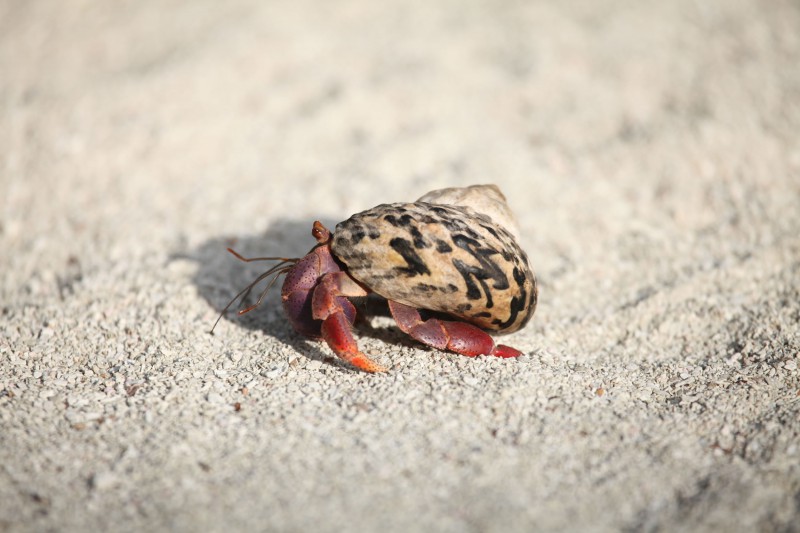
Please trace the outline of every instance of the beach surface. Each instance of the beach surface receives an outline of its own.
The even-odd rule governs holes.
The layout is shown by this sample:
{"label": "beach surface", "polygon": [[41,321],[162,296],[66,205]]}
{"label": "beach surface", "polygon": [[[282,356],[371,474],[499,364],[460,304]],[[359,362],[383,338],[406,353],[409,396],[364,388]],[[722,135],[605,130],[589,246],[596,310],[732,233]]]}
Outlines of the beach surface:
{"label": "beach surface", "polygon": [[[0,531],[471,531],[800,531],[800,3],[788,1],[412,2],[87,1],[0,3]],[[525,352],[519,359],[471,358],[426,348],[401,333],[377,302],[355,333],[362,350],[390,370],[378,376],[360,372],[337,360],[326,345],[297,335],[283,314],[278,290],[270,291],[259,309],[240,317],[232,310],[208,333],[225,304],[267,266],[237,261],[225,247],[247,256],[301,257],[313,246],[312,221],[329,225],[382,203],[412,201],[435,188],[497,183],[518,218],[521,242],[539,279],[539,307],[527,328],[498,340]]]}

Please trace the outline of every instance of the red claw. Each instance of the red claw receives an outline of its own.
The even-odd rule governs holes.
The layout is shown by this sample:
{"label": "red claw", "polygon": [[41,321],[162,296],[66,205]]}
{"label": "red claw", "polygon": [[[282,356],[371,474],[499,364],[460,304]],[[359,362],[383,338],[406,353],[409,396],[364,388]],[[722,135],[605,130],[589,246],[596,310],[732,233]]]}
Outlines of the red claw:
{"label": "red claw", "polygon": [[322,325],[322,333],[323,337],[332,350],[342,359],[348,362],[359,369],[369,372],[382,372],[387,370],[387,368],[373,361],[360,351],[352,334],[351,325],[344,313],[340,312],[336,312],[325,319]]}
{"label": "red claw", "polygon": [[409,306],[390,300],[389,305],[390,311],[400,329],[417,340],[429,346],[440,349],[446,349],[466,356],[489,355],[505,358],[517,357],[523,355],[519,350],[503,345],[496,345],[490,335],[473,325],[462,322],[441,320],[434,318],[423,320],[417,310]]}
{"label": "red claw", "polygon": [[511,347],[504,345],[497,345],[492,355],[503,358],[514,358],[523,355],[522,352]]}
{"label": "red claw", "polygon": [[347,298],[364,296],[368,293],[340,268],[331,255],[329,246],[330,232],[318,222],[314,223],[313,235],[322,245],[317,247],[297,263],[286,276],[282,290],[282,298],[285,311],[295,330],[304,335],[314,338],[322,337],[336,355],[359,369],[370,372],[381,372],[388,369],[373,361],[360,351],[351,329],[356,313],[355,307]]}

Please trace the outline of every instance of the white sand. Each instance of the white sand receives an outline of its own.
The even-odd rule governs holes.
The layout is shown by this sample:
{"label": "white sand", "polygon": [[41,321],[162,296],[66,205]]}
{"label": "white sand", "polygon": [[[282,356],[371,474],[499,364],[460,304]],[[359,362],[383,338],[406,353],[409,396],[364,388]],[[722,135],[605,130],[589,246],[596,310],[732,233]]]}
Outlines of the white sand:
{"label": "white sand", "polygon": [[[2,2],[0,19],[0,531],[331,531],[734,530],[800,531],[800,5],[787,1],[474,2],[398,3],[388,2],[209,2]],[[224,251],[232,243],[244,255],[303,254],[313,243],[308,230],[316,217],[330,224],[379,203],[410,200],[435,187],[497,182],[516,209],[526,247],[541,281],[541,305],[531,325],[503,341],[527,352],[520,360],[475,359],[424,349],[379,316],[358,338],[364,351],[393,369],[380,377],[356,372],[333,359],[328,348],[293,334],[273,294],[259,312],[223,320],[212,337],[207,332],[222,305],[261,268],[239,263]]]}

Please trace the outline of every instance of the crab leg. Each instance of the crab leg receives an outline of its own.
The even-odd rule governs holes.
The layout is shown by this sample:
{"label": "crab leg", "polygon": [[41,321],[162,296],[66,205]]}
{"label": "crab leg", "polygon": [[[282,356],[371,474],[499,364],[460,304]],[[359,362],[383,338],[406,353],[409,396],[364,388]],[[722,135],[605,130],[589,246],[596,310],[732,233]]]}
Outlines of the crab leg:
{"label": "crab leg", "polygon": [[321,332],[324,339],[337,356],[356,367],[367,372],[384,372],[387,368],[373,361],[359,350],[357,343],[352,333],[351,326],[355,318],[355,308],[347,297],[365,296],[367,292],[343,272],[334,272],[323,275],[319,284],[314,290],[312,304],[313,319],[322,320]]}
{"label": "crab leg", "polygon": [[388,302],[391,314],[402,331],[419,341],[429,346],[439,349],[446,349],[466,356],[489,355],[506,358],[522,356],[520,351],[504,345],[495,345],[492,337],[482,330],[473,325],[462,322],[441,320],[434,318],[423,320],[416,309],[398,302],[389,300]]}
{"label": "crab leg", "polygon": [[342,312],[338,312],[331,315],[323,321],[322,328],[322,335],[325,340],[338,357],[360,369],[369,372],[382,372],[387,370],[387,368],[373,361],[359,350],[356,342],[352,334],[349,322]]}

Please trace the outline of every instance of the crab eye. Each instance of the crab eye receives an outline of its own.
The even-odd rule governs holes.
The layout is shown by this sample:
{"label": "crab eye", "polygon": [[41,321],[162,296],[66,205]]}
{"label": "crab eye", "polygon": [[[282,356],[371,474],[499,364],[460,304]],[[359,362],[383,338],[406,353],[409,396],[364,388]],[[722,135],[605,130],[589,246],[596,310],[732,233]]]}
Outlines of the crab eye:
{"label": "crab eye", "polygon": [[312,236],[321,244],[326,242],[330,240],[331,235],[329,230],[323,226],[320,221],[315,221],[313,225],[312,232]]}

